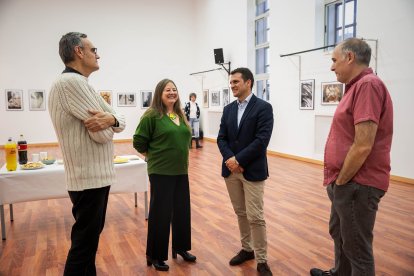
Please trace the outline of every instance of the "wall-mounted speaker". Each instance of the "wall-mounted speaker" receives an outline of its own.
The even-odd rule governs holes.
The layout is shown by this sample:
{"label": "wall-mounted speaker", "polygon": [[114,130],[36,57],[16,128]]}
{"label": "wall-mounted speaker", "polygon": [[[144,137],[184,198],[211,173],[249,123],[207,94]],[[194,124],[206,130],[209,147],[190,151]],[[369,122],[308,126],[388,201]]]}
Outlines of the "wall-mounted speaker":
{"label": "wall-mounted speaker", "polygon": [[219,49],[214,49],[214,52],[215,64],[220,64],[224,63],[223,50],[222,48],[217,48]]}

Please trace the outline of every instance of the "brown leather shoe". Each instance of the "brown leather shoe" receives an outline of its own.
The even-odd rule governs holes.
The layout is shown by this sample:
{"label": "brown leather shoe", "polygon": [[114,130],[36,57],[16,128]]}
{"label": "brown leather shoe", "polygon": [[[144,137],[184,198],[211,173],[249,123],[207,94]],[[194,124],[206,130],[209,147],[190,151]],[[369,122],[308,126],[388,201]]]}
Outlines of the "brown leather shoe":
{"label": "brown leather shoe", "polygon": [[242,249],[239,253],[230,260],[229,264],[233,266],[241,264],[246,261],[249,260],[250,260],[255,258],[254,253],[254,251],[249,252]]}
{"label": "brown leather shoe", "polygon": [[266,262],[262,263],[258,263],[257,266],[257,271],[258,271],[260,276],[271,276],[273,275],[269,267]]}

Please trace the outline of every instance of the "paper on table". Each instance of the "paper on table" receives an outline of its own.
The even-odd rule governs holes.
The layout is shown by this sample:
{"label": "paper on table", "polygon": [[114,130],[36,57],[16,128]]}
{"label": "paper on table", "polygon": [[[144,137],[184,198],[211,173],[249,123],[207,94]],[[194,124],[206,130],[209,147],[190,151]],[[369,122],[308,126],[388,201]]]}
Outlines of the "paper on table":
{"label": "paper on table", "polygon": [[135,155],[120,155],[119,157],[123,158],[127,158],[129,160],[140,160],[141,158],[139,156]]}

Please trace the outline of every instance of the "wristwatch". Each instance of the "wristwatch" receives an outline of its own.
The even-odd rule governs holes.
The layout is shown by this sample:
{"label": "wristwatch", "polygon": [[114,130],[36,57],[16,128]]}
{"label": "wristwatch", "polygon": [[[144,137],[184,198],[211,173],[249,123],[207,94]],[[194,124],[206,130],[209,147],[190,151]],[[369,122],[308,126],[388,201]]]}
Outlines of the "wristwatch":
{"label": "wristwatch", "polygon": [[112,115],[115,121],[114,125],[111,127],[119,127],[119,122],[114,115]]}

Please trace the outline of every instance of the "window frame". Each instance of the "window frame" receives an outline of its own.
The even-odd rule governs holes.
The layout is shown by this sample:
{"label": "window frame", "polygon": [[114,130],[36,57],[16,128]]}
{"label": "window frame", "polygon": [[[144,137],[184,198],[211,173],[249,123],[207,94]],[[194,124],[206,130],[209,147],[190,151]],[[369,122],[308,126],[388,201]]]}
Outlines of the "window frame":
{"label": "window frame", "polygon": [[[324,38],[325,46],[336,44],[340,42],[338,32],[342,33],[342,29],[346,30],[350,27],[354,28],[353,29],[351,37],[356,37],[357,19],[356,21],[357,9],[357,0],[345,0],[345,6],[340,9],[337,7],[342,6],[343,2],[342,0],[336,0],[334,1],[326,1],[324,7],[325,20],[324,27]],[[343,26],[343,22],[339,22],[339,17],[343,15],[343,10],[348,2],[354,2],[353,16],[353,20],[351,24],[346,24]],[[334,17],[334,21],[332,22],[329,21],[330,16],[329,9],[333,6]],[[332,23],[334,25],[332,29],[332,33],[330,33],[330,27]],[[331,41],[331,36],[333,36],[333,42],[329,42]]]}
{"label": "window frame", "polygon": [[[270,88],[269,77],[269,69],[270,65],[269,52],[270,51],[269,34],[270,27],[268,23],[270,13],[269,2],[268,0],[263,0],[267,2],[267,9],[261,14],[257,15],[258,2],[259,1],[255,0],[254,23],[254,70],[255,82],[254,89],[256,96],[258,96],[257,85],[258,81],[264,81],[264,85],[266,88],[267,95],[265,100],[267,101],[270,100],[270,91],[266,84],[269,83]],[[257,28],[257,22],[266,18],[266,41],[262,43],[257,44],[257,35],[258,37]],[[258,50],[265,49],[267,48],[267,59],[264,53],[265,58],[264,71],[266,72],[261,73],[257,73],[258,54]]]}

